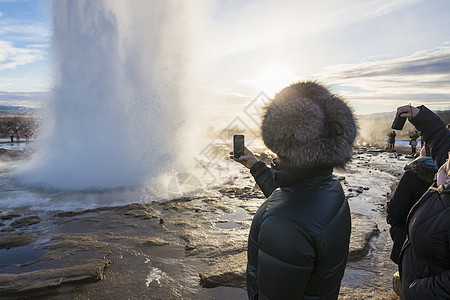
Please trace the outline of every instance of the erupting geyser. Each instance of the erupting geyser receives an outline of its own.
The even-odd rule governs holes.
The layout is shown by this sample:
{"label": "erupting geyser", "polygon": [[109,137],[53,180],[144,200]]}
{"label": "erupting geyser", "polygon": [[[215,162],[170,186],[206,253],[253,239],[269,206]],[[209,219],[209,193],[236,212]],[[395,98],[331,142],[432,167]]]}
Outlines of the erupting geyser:
{"label": "erupting geyser", "polygon": [[175,154],[180,152],[181,129],[186,119],[185,107],[189,97],[187,77],[192,56],[190,40],[194,7],[187,1],[150,1],[54,0],[52,4],[53,22],[52,58],[54,62],[54,81],[51,100],[48,106],[49,115],[39,138],[41,142],[38,153],[27,170],[22,171],[23,181],[67,189],[107,188],[139,184],[148,179],[156,177],[172,168],[177,160]]}

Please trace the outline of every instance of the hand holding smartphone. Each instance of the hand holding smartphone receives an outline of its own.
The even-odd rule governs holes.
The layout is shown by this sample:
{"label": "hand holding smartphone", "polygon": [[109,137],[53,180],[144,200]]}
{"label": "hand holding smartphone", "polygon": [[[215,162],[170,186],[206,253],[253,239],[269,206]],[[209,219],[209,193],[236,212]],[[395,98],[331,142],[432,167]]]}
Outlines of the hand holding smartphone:
{"label": "hand holding smartphone", "polygon": [[234,135],[233,138],[233,152],[234,158],[239,159],[239,157],[243,156],[244,154],[244,135]]}
{"label": "hand holding smartphone", "polygon": [[397,130],[402,130],[406,121],[406,117],[402,117],[399,115],[397,115],[394,120],[392,125],[391,128]]}
{"label": "hand holding smartphone", "polygon": [[406,121],[406,118],[414,118],[420,111],[418,108],[414,107],[409,103],[408,105],[402,106],[397,108],[397,114],[395,118],[391,127],[392,129],[401,130],[402,130]]}

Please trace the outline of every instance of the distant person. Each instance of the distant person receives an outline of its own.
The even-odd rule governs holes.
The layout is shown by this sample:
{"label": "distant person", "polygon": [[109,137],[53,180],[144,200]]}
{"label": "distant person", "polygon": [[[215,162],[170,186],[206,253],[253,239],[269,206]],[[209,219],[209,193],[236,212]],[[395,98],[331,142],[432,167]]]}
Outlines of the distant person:
{"label": "distant person", "polygon": [[16,142],[19,143],[20,141],[20,133],[18,129],[15,130]]}
{"label": "distant person", "polygon": [[417,140],[419,137],[419,135],[417,131],[415,131],[410,134],[411,156],[412,155],[414,156],[416,153]]}
{"label": "distant person", "polygon": [[29,136],[30,134],[29,130],[26,130],[25,133],[24,132],[26,142],[30,141],[29,140]]}
{"label": "distant person", "polygon": [[417,147],[423,147],[425,144],[423,140],[423,137],[421,132],[419,132],[418,131],[419,137],[417,140]]}
{"label": "distant person", "polygon": [[13,143],[14,141],[15,132],[11,129],[9,129],[9,134],[11,142]]}
{"label": "distant person", "polygon": [[397,114],[408,118],[417,130],[421,131],[426,144],[430,146],[432,157],[439,169],[437,173],[436,179],[428,190],[412,208],[409,213],[406,226],[407,232],[407,239],[402,248],[400,256],[401,260],[399,268],[405,299],[450,299],[450,162],[448,155],[450,148],[450,132],[440,118],[424,106],[416,107],[406,106],[397,108]]}
{"label": "distant person", "polygon": [[262,137],[265,145],[278,155],[269,169],[264,162],[256,160],[252,152],[245,148],[244,155],[235,160],[248,168],[267,199],[255,214],[250,231],[248,243],[247,289],[249,299],[337,299],[349,251],[349,242],[351,226],[349,205],[339,182],[332,177],[333,168],[343,168],[352,156],[357,129],[353,112],[340,97],[331,93],[323,86],[315,82],[306,81],[293,84],[280,91],[266,108],[262,123]]}
{"label": "distant person", "polygon": [[393,151],[394,149],[395,151],[395,141],[396,135],[395,131],[391,131],[393,132],[388,133],[388,140],[389,150]]}
{"label": "distant person", "polygon": [[393,195],[387,205],[387,223],[391,224],[390,233],[393,242],[393,246],[390,257],[392,261],[399,265],[400,250],[406,238],[406,220],[409,212],[412,207],[428,189],[433,182],[437,170],[437,166],[431,156],[430,148],[426,145],[421,148],[419,157],[406,165],[404,173],[401,178]]}

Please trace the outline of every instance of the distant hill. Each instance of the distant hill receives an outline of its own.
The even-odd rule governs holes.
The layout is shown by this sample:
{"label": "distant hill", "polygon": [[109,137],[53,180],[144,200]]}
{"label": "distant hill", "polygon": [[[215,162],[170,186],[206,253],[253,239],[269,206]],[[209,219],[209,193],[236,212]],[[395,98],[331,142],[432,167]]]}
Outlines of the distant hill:
{"label": "distant hill", "polygon": [[22,106],[12,106],[0,105],[0,113],[3,114],[22,114],[35,113],[36,111],[36,109],[24,107]]}
{"label": "distant hill", "polygon": [[[357,115],[358,118],[382,118],[389,117],[393,118],[394,115],[395,117],[395,111],[391,112],[383,112],[370,114],[364,115]],[[450,123],[450,110],[436,110],[438,111],[434,111],[444,122],[445,123]]]}
{"label": "distant hill", "polygon": [[32,134],[38,127],[38,122],[36,116],[39,110],[18,106],[10,106],[0,105],[0,137],[4,138],[9,136],[8,132],[10,128],[11,129],[18,129],[22,133],[28,131]]}

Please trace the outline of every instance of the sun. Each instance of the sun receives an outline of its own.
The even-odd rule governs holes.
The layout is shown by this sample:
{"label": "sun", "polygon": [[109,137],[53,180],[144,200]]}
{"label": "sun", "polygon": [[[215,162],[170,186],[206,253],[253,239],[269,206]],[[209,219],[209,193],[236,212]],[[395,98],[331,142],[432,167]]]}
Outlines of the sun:
{"label": "sun", "polygon": [[269,96],[271,97],[283,88],[292,83],[298,80],[298,77],[288,68],[282,65],[271,65],[264,69],[264,70],[254,81],[258,88]]}

